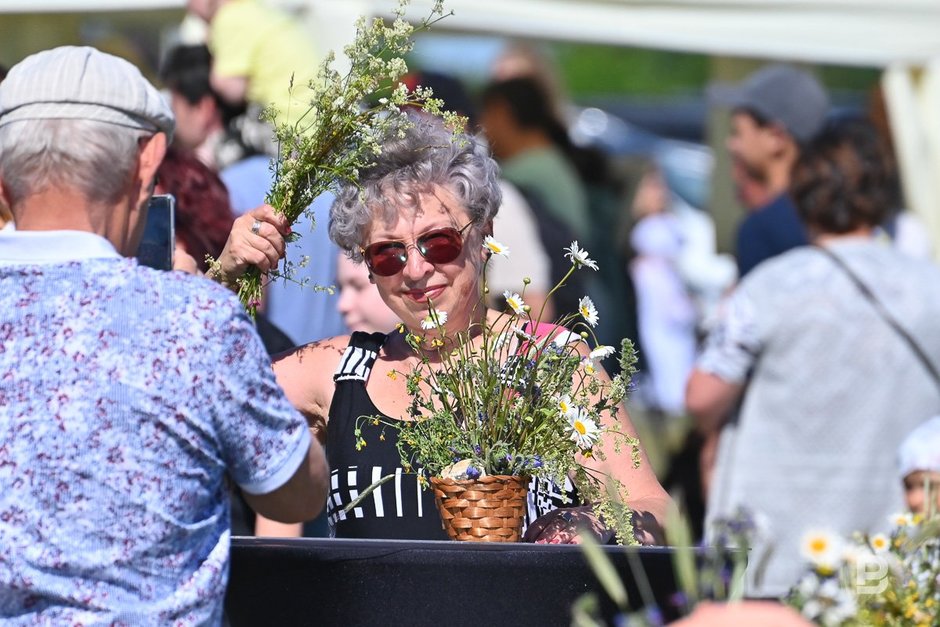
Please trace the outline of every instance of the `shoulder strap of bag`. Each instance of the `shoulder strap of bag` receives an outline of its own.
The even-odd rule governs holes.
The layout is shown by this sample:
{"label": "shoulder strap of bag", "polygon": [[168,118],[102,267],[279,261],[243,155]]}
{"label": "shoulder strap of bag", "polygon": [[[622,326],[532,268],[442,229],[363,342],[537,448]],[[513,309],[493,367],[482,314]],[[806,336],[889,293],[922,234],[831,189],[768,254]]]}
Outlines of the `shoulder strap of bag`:
{"label": "shoulder strap of bag", "polygon": [[871,303],[875,310],[889,326],[890,326],[903,338],[934,380],[938,387],[940,387],[940,374],[932,362],[914,339],[889,312],[871,290],[850,268],[840,257],[824,246],[815,247],[830,258],[846,275],[852,281],[863,296]]}

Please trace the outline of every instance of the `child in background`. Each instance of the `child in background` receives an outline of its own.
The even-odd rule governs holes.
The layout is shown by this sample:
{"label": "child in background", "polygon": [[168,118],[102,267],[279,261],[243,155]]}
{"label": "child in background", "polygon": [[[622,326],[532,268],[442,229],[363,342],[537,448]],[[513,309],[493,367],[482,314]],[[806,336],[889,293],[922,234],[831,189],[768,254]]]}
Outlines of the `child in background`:
{"label": "child in background", "polygon": [[383,301],[371,279],[368,269],[364,263],[358,263],[353,261],[343,253],[339,253],[337,265],[337,286],[340,292],[337,307],[349,332],[357,331],[390,333],[400,322],[398,318]]}
{"label": "child in background", "polygon": [[636,255],[628,267],[636,292],[640,347],[648,367],[638,378],[639,396],[649,409],[661,412],[667,416],[680,416],[684,411],[685,386],[695,358],[697,317],[693,301],[676,265],[685,243],[680,222],[668,208],[668,190],[658,170],[652,169],[641,180],[631,209],[636,220],[629,241]]}
{"label": "child in background", "polygon": [[[940,508],[940,414],[923,423],[908,435],[899,447],[898,454],[899,471],[903,481],[906,501],[910,511],[915,514],[936,514]],[[932,499],[925,493],[929,489]]]}

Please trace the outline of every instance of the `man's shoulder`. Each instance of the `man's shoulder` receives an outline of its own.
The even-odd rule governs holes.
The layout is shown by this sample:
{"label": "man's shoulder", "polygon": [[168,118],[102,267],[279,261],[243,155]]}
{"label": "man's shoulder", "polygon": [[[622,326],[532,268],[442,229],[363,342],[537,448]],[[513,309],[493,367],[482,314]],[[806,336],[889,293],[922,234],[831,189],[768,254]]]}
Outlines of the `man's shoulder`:
{"label": "man's shoulder", "polygon": [[503,165],[504,174],[508,180],[513,181],[507,172],[511,173],[515,172],[529,174],[535,172],[539,173],[560,171],[567,172],[566,163],[563,157],[554,149],[545,147],[543,148],[534,148],[523,151],[506,160]]}
{"label": "man's shoulder", "polygon": [[168,295],[178,295],[183,298],[199,297],[203,296],[214,300],[237,305],[238,301],[235,294],[218,283],[202,275],[195,275],[180,271],[162,271],[139,265],[134,265],[131,276],[142,284],[151,284],[159,287]]}
{"label": "man's shoulder", "polygon": [[781,194],[763,206],[749,213],[742,223],[742,228],[774,228],[782,224],[801,224],[796,206],[788,194]]}
{"label": "man's shoulder", "polygon": [[89,267],[83,271],[83,289],[94,291],[117,303],[130,305],[129,310],[141,317],[158,312],[175,312],[168,320],[184,320],[201,319],[206,321],[231,319],[242,311],[237,297],[229,290],[205,277],[192,275],[179,271],[161,271],[131,262],[117,266],[111,265],[100,269]]}
{"label": "man's shoulder", "polygon": [[754,267],[768,259],[794,248],[808,243],[806,231],[800,219],[795,206],[788,195],[784,194],[773,200],[762,208],[748,215],[739,227],[737,235],[737,247],[742,276],[750,272]]}

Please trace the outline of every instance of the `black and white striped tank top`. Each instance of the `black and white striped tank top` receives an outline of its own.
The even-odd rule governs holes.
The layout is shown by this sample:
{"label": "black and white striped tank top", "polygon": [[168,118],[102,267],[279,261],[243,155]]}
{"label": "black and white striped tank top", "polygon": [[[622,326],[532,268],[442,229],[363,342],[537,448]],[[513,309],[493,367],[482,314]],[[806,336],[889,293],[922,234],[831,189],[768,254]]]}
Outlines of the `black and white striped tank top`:
{"label": "black and white striped tank top", "polygon": [[[331,482],[327,510],[332,536],[344,538],[365,538],[446,540],[431,490],[421,488],[417,475],[403,472],[397,447],[398,438],[396,429],[384,429],[359,417],[376,415],[384,420],[393,419],[380,413],[368,394],[366,385],[377,356],[387,338],[386,334],[354,332],[334,375],[335,391],[329,413],[327,432],[326,451],[331,471]],[[563,505],[563,494],[552,484],[534,481],[530,487],[527,522]],[[348,512],[341,511],[374,482],[390,473],[395,475]],[[355,431],[358,422],[367,445],[357,452]],[[565,483],[570,498],[575,496],[569,481]],[[569,501],[567,507],[578,503]]]}

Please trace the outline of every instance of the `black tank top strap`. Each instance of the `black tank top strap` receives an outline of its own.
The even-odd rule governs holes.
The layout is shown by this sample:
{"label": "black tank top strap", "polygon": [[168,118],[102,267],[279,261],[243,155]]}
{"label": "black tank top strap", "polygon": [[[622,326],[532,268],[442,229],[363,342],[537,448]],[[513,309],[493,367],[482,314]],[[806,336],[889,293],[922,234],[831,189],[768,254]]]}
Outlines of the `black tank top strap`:
{"label": "black tank top strap", "polygon": [[349,344],[345,350],[338,367],[333,377],[335,382],[356,380],[366,382],[377,357],[379,351],[386,341],[388,336],[382,333],[367,333],[359,331],[352,333]]}

